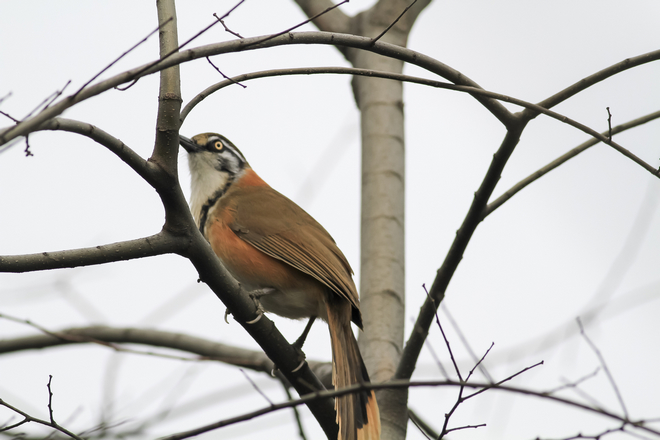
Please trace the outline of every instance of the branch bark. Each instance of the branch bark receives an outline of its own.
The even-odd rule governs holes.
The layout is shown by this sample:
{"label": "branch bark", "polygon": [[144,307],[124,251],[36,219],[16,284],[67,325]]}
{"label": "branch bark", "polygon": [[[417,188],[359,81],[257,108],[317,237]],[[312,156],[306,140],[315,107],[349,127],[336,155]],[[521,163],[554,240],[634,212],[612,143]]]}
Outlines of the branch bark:
{"label": "branch bark", "polygon": [[[274,363],[261,351],[250,350],[214,341],[185,334],[147,328],[117,328],[105,326],[91,326],[65,329],[29,336],[0,340],[0,354],[7,354],[25,350],[44,349],[73,344],[97,343],[123,352],[122,347],[113,344],[135,344],[179,350],[183,352],[198,355],[198,358],[190,358],[191,361],[219,361],[227,364],[260,372],[270,375],[276,368]],[[327,388],[332,388],[331,364],[327,362],[308,360],[311,369]],[[131,351],[135,353],[149,355],[155,353]],[[281,380],[285,378],[280,372],[275,371]]]}

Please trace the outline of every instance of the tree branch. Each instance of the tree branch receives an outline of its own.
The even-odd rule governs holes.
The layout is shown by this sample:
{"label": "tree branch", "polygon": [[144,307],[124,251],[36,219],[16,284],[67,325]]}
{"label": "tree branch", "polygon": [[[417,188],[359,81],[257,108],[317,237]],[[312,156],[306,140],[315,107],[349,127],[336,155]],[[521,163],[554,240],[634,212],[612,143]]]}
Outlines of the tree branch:
{"label": "tree branch", "polygon": [[337,8],[323,15],[318,14],[336,5],[330,0],[295,0],[298,5],[308,18],[318,16],[311,21],[319,30],[329,32],[349,34],[350,30],[350,20],[352,19]]}
{"label": "tree branch", "polygon": [[19,273],[54,269],[80,267],[153,256],[171,253],[181,254],[189,243],[186,238],[172,235],[166,231],[162,231],[154,236],[93,247],[53,252],[44,252],[35,254],[0,256],[0,272],[8,272]]}
{"label": "tree branch", "polygon": [[[127,83],[178,64],[196,59],[220,54],[259,49],[292,44],[317,44],[343,46],[361,49],[402,60],[417,65],[457,84],[480,88],[476,83],[454,69],[430,57],[406,48],[379,41],[372,45],[370,38],[349,35],[320,32],[305,32],[301,33],[289,33],[264,41],[264,37],[255,37],[212,44],[176,53],[161,61],[148,63],[117,75],[89,87],[75,95],[68,96],[33,117],[0,131],[0,146],[19,136],[30,133],[47,120],[57,116],[67,109],[76,104],[122,84]],[[496,100],[476,96],[478,100],[505,125],[511,121],[511,113]]]}
{"label": "tree branch", "polygon": [[482,213],[501,175],[502,171],[519,140],[526,122],[522,121],[515,129],[509,129],[499,149],[494,155],[488,170],[479,188],[475,193],[473,201],[461,226],[458,231],[441,267],[438,269],[436,277],[418,316],[409,338],[403,351],[395,377],[399,379],[406,379],[411,377],[430,327],[435,316],[436,308],[441,302],[447,287],[460,262],[470,240],[482,218]]}
{"label": "tree branch", "polygon": [[[504,192],[501,196],[489,204],[484,211],[484,218],[491,214],[495,210],[521,190],[544,175],[591,147],[601,142],[598,138],[591,138],[538,170],[516,184],[508,190]],[[611,136],[654,120],[660,117],[660,111],[657,111],[617,126],[606,132],[600,133],[603,137],[607,136],[610,141]]]}
{"label": "tree branch", "polygon": [[47,121],[34,131],[40,131],[44,130],[53,131],[62,131],[76,133],[85,136],[102,145],[116,155],[139,175],[153,186],[157,186],[157,168],[151,163],[144,159],[120,140],[114,137],[108,133],[91,124],[80,121],[57,117]]}
{"label": "tree branch", "polygon": [[[614,75],[637,66],[660,59],[660,50],[650,52],[634,57],[628,58],[587,77],[582,79],[565,89],[538,103],[540,107],[551,108],[582,91],[589,87]],[[534,112],[527,110],[525,117],[531,119],[536,116]]]}
{"label": "tree branch", "polygon": [[[135,354],[160,356],[160,354],[144,351],[129,350],[113,344],[137,344],[178,350],[199,356],[192,358],[177,357],[178,359],[192,361],[219,361],[227,364],[252,370],[270,375],[276,367],[273,363],[262,351],[250,350],[180,333],[170,332],[156,329],[134,328],[116,328],[105,326],[98,326],[71,328],[57,331],[50,331],[22,320],[15,320],[35,327],[40,330],[43,334],[0,340],[0,354],[14,353],[19,351],[57,347],[65,345],[90,343],[103,345],[117,351]],[[332,387],[330,362],[308,360],[309,365],[312,370],[328,387]],[[282,378],[281,373],[275,372]]]}
{"label": "tree branch", "polygon": [[415,387],[433,387],[446,386],[463,387],[475,389],[479,393],[489,390],[496,390],[535,397],[583,410],[589,413],[599,415],[616,421],[625,426],[629,426],[654,435],[660,435],[660,431],[647,425],[645,420],[630,420],[622,416],[600,408],[594,408],[579,402],[541,392],[523,388],[492,383],[469,383],[451,380],[437,381],[418,381],[394,380],[386,383],[376,383],[359,384],[333,391],[325,391],[311,394],[298,399],[276,404],[245,414],[211,424],[189,431],[162,438],[161,440],[175,440],[184,439],[220,428],[251,419],[280,410],[303,404],[308,404],[317,399],[334,397],[359,392],[371,389],[375,390],[384,389],[397,389]]}

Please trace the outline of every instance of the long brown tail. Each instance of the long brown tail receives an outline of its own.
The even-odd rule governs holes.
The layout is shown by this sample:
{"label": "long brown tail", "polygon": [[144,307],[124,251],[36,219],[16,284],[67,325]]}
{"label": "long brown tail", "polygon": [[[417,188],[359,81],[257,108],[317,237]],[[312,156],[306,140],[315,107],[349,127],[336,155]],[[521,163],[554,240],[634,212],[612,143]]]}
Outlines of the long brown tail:
{"label": "long brown tail", "polygon": [[[347,300],[331,298],[326,304],[332,349],[333,375],[333,383],[336,389],[339,389],[356,384],[369,382],[369,377],[350,325],[351,313],[351,306]],[[338,397],[335,400],[335,407],[339,429],[338,440],[380,440],[380,415],[374,392],[370,390]]]}

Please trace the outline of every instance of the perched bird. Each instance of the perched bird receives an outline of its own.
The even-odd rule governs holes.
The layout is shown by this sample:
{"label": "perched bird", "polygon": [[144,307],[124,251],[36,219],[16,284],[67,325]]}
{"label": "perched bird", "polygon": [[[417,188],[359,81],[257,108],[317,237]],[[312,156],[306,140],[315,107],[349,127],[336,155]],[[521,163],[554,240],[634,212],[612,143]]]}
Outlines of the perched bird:
{"label": "perched bird", "polygon": [[[225,267],[246,289],[253,292],[265,310],[292,319],[319,317],[328,323],[331,338],[333,369],[333,383],[337,389],[370,381],[350,325],[351,321],[362,328],[359,300],[349,263],[328,232],[306,212],[292,201],[272,188],[258,176],[235,145],[222,135],[214,133],[202,133],[190,139],[180,136],[180,143],[188,153],[192,189],[191,210],[198,226]],[[338,397],[335,401],[340,440],[380,439],[380,415],[373,391],[364,391],[359,393]]]}

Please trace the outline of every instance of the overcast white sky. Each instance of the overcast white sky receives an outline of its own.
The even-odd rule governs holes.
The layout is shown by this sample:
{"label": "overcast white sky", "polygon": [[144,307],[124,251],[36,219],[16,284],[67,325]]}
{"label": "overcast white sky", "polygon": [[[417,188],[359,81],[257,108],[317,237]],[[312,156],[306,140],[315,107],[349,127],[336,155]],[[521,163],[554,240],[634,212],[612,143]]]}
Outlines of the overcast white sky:
{"label": "overcast white sky", "polygon": [[[479,227],[451,284],[445,303],[478,354],[496,342],[485,364],[497,380],[542,359],[546,363],[513,383],[545,391],[593,372],[600,364],[583,339],[564,331],[558,344],[542,350],[544,337],[562,326],[575,331],[574,319],[603,300],[611,300],[587,331],[606,359],[632,417],[659,417],[660,303],[660,218],[657,210],[660,182],[608,146],[598,145],[530,186],[497,210]],[[434,1],[419,18],[408,45],[451,66],[490,90],[537,102],[608,65],[659,48],[659,1],[538,1],[512,0],[500,2]],[[198,106],[181,128],[184,135],[217,130],[233,140],[263,179],[304,207],[331,232],[359,275],[359,121],[347,76],[314,76],[264,79],[225,89]],[[38,416],[47,417],[46,381],[53,374],[57,420],[77,431],[95,425],[104,406],[110,422],[133,422],[175,402],[184,406],[153,429],[147,438],[194,427],[266,405],[237,369],[209,363],[198,364],[118,354],[99,347],[67,348],[2,356],[0,363],[0,397]],[[39,133],[29,137],[33,157],[25,157],[22,143],[0,154],[0,255],[60,250],[109,243],[158,233],[164,214],[155,192],[113,155],[84,137],[61,133]],[[103,266],[20,275],[0,274],[0,313],[32,320],[49,329],[96,324],[137,327],[152,326],[248,347],[256,347],[237,323],[223,322],[224,307],[204,285],[197,284],[193,267],[180,257],[166,256]],[[406,204],[407,328],[424,300],[423,282],[430,286],[504,132],[503,127],[469,95],[406,84],[407,199]],[[0,3],[0,97],[10,94],[0,109],[20,119],[71,79],[70,93],[156,27],[155,2],[116,1],[39,1],[5,0]],[[596,432],[614,424],[537,400],[492,393],[460,408],[452,425],[487,423],[487,427],[454,433],[452,439],[555,438]],[[660,99],[660,65],[656,62],[613,77],[554,109],[599,131],[607,129],[607,106],[616,125],[659,109]],[[145,158],[153,146],[158,77],[144,78],[126,92],[112,91],[67,111],[63,116],[91,123],[116,136]],[[535,170],[587,139],[586,134],[541,116],[528,126],[496,189],[497,196]],[[329,47],[284,47],[215,57],[214,62],[227,76],[277,67],[347,65],[336,49]],[[226,24],[245,37],[281,31],[305,19],[292,1],[249,0],[232,14]],[[203,436],[207,438],[257,438],[268,428],[270,438],[294,438],[291,413],[280,413]],[[199,1],[178,3],[179,37],[183,42],[233,5],[230,1]],[[618,142],[654,166],[660,165],[660,122],[656,121],[615,137]],[[455,398],[455,389],[412,390],[410,405],[438,429]],[[184,103],[221,77],[204,59],[181,66]],[[608,410],[621,411],[611,387],[602,371],[582,387]],[[102,76],[109,76],[157,58],[157,41],[154,37]],[[316,324],[305,352],[313,359],[330,359],[328,330]],[[30,327],[0,319],[0,339],[35,333]],[[421,359],[416,378],[443,378],[427,350]],[[248,373],[274,401],[285,399],[278,385],[261,375]],[[218,26],[192,44],[199,45],[233,38]],[[293,340],[304,324],[274,318],[282,331]],[[470,360],[448,321],[446,327],[466,371]],[[448,368],[448,358],[436,328],[428,340]],[[351,15],[373,3],[355,0],[341,8]],[[185,156],[181,153],[181,182],[187,192],[189,179]],[[321,438],[321,432],[309,415],[304,421],[313,438]],[[415,67],[406,67],[405,74],[433,77]],[[0,409],[0,425],[10,418],[9,412]],[[408,439],[424,438],[411,426]]]}

